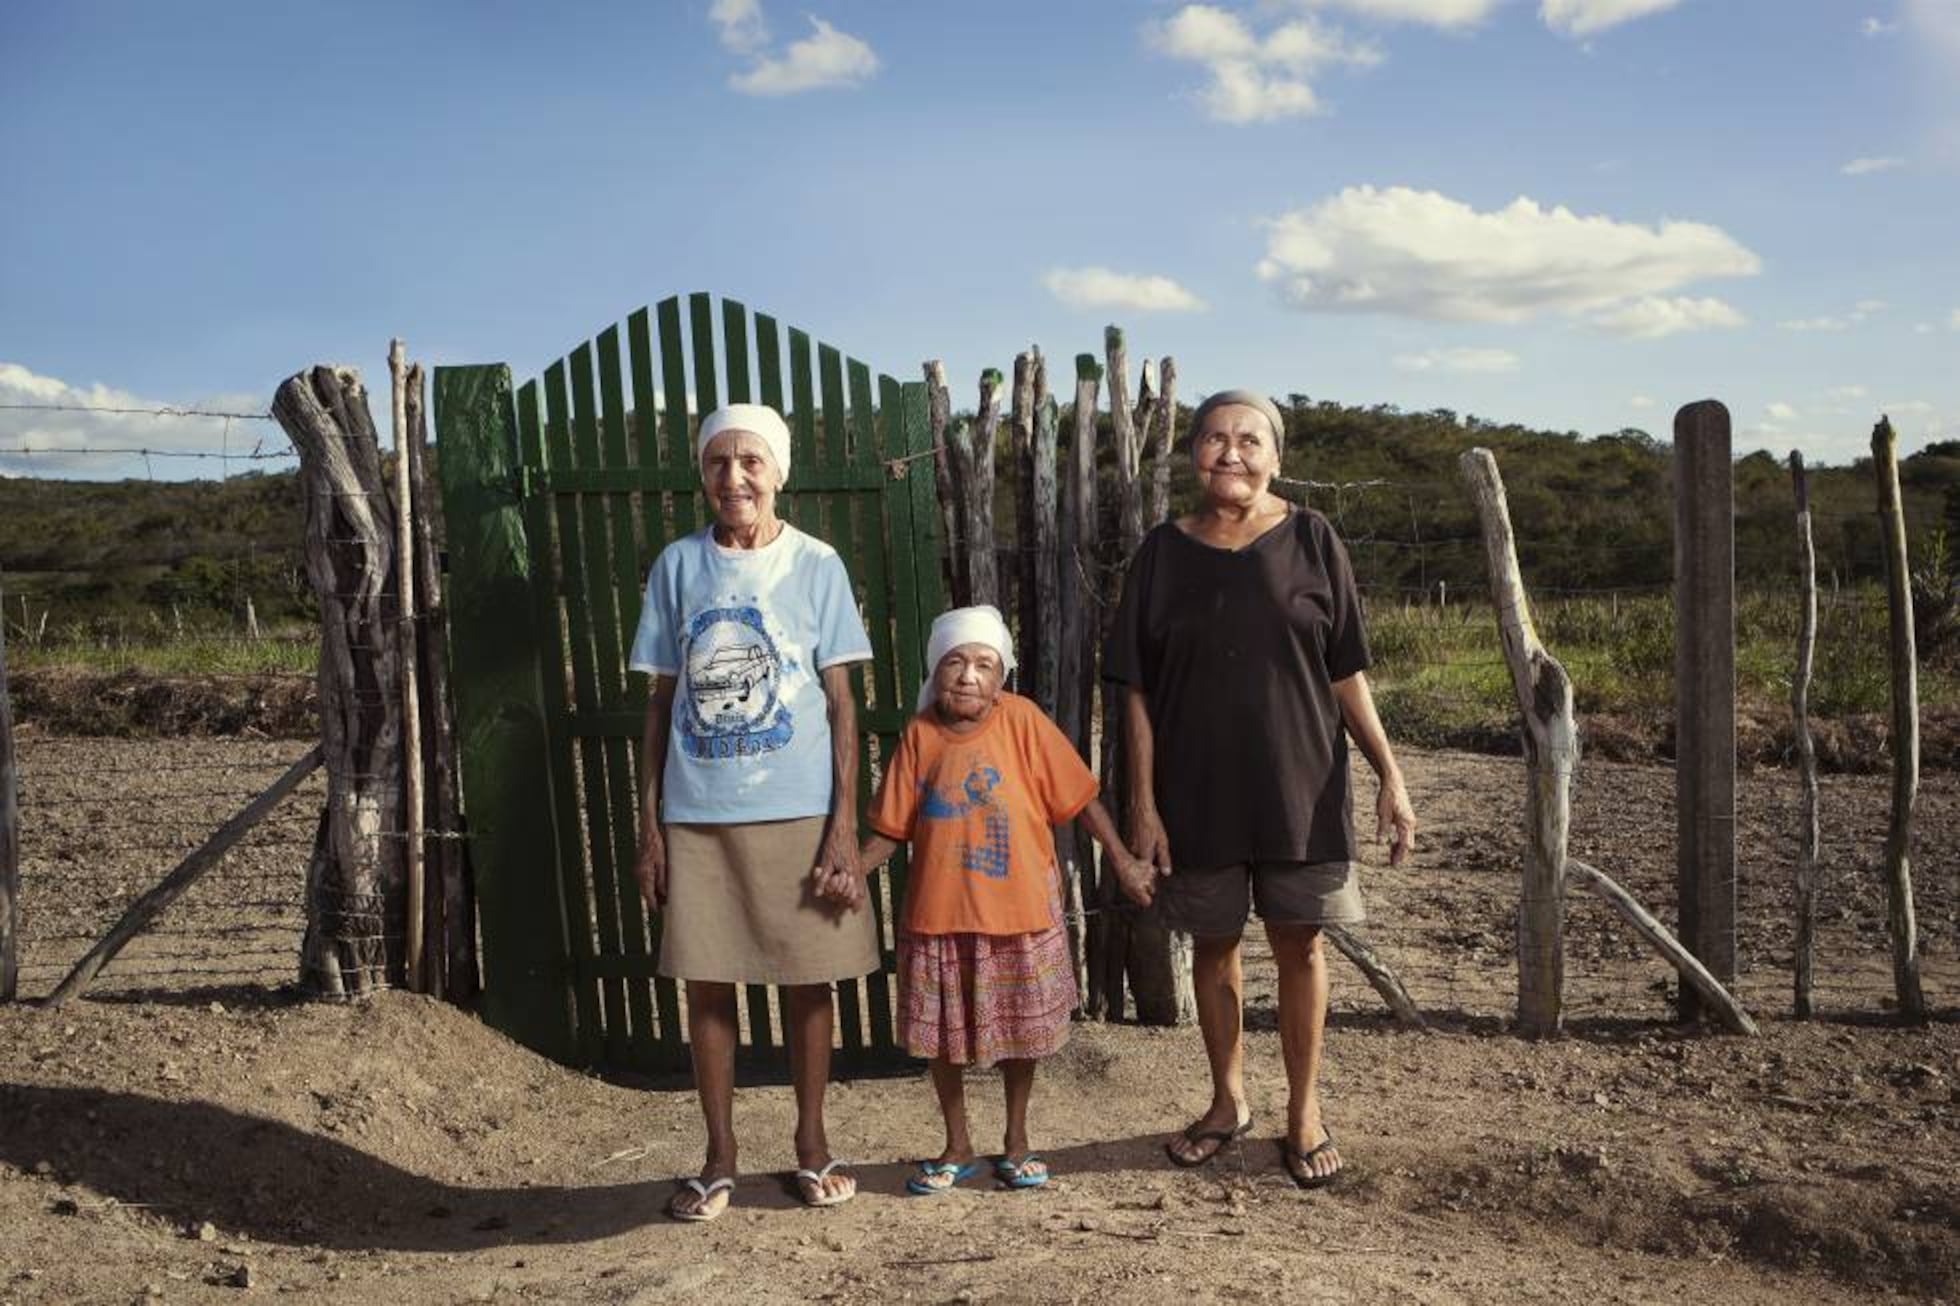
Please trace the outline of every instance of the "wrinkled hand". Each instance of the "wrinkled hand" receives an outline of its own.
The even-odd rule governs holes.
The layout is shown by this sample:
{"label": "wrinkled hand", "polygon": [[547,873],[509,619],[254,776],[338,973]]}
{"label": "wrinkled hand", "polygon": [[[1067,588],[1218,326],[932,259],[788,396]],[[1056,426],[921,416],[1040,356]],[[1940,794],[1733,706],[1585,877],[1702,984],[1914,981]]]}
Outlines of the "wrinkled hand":
{"label": "wrinkled hand", "polygon": [[832,903],[845,910],[855,911],[864,903],[866,896],[864,876],[860,867],[858,842],[854,830],[847,831],[834,824],[825,839],[811,873],[815,894],[821,900]]}
{"label": "wrinkled hand", "polygon": [[657,911],[666,903],[668,889],[668,864],[663,835],[657,827],[641,838],[633,870],[644,899],[650,909]]}
{"label": "wrinkled hand", "polygon": [[1121,891],[1139,906],[1149,907],[1154,899],[1155,887],[1160,871],[1148,861],[1129,857],[1115,858],[1115,871]]}
{"label": "wrinkled hand", "polygon": [[1400,867],[1405,864],[1414,850],[1417,822],[1401,776],[1396,773],[1380,783],[1376,811],[1376,839],[1390,838],[1390,866]]}
{"label": "wrinkled hand", "polygon": [[1140,806],[1131,813],[1128,846],[1137,859],[1158,873],[1169,874],[1173,865],[1167,833],[1155,808]]}

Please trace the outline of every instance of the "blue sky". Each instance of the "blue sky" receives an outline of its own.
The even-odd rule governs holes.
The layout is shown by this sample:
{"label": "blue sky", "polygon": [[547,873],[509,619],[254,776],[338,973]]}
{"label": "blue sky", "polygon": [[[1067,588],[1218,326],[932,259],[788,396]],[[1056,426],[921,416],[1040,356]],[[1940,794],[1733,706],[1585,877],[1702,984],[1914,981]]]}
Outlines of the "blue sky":
{"label": "blue sky", "polygon": [[[965,405],[981,372],[1034,341],[1054,359],[1100,349],[1103,324],[1123,323],[1136,353],[1177,357],[1182,398],[1234,384],[1595,433],[1637,425],[1665,438],[1678,405],[1712,395],[1730,405],[1740,446],[1848,462],[1888,411],[1909,450],[1959,433],[1960,4],[1952,0],[1254,0],[1209,4],[1074,0],[979,5],[751,0],[616,5],[10,2],[0,13],[0,401],[263,409],[280,379],[316,360],[361,365],[384,412],[388,337],[428,362],[509,361],[521,379],[643,303],[698,288],[738,297],[907,380],[941,357]],[[270,433],[247,425],[0,410],[0,449],[130,445],[237,450]],[[0,454],[0,474],[142,475],[141,462]]]}

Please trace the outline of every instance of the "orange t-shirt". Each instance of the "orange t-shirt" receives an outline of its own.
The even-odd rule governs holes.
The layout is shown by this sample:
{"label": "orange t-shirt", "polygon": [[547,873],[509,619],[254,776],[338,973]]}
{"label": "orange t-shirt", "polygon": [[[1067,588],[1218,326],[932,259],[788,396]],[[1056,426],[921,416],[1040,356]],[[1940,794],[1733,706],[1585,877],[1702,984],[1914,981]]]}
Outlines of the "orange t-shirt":
{"label": "orange t-shirt", "polygon": [[921,934],[971,933],[1006,936],[1052,928],[1050,877],[1055,874],[1052,825],[1072,819],[1096,797],[1099,783],[1058,728],[1030,700],[1004,691],[980,727],[962,736],[944,728],[929,708],[909,721],[866,818],[868,825],[886,838],[910,842],[911,854],[905,892],[904,929]]}

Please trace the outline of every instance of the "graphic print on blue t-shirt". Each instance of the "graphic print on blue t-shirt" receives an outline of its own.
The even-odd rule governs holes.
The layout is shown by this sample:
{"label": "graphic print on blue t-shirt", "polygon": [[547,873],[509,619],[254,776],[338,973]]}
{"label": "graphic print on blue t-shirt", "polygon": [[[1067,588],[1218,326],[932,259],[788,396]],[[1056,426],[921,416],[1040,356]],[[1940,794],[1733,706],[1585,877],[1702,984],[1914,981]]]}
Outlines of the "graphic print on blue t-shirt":
{"label": "graphic print on blue t-shirt", "polygon": [[[962,835],[961,868],[993,879],[1007,877],[1010,861],[1009,821],[992,800],[992,791],[1001,783],[1001,772],[984,761],[975,761],[962,783],[962,794],[956,798],[950,798],[932,788],[930,781],[921,781],[920,819],[943,821],[960,820],[963,824]],[[981,841],[976,845],[970,836],[970,827],[965,827],[966,818],[977,813],[981,820]]]}
{"label": "graphic print on blue t-shirt", "polygon": [[793,719],[779,694],[785,663],[765,628],[761,612],[752,604],[711,608],[698,613],[689,624],[686,643],[686,702],[681,721],[682,744],[689,756],[706,760],[756,755],[781,748],[793,738]]}

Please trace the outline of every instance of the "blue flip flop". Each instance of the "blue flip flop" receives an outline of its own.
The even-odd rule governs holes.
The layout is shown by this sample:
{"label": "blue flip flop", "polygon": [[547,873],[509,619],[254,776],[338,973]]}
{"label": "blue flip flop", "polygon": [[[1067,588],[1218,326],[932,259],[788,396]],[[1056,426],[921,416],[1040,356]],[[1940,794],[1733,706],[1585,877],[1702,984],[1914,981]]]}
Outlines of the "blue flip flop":
{"label": "blue flip flop", "polygon": [[[925,1197],[941,1195],[981,1170],[984,1163],[977,1158],[964,1163],[926,1161],[919,1163],[917,1175],[907,1180],[905,1187],[909,1195]],[[930,1181],[941,1176],[951,1176],[946,1183],[936,1185]]]}
{"label": "blue flip flop", "polygon": [[[1039,1154],[1029,1152],[1017,1164],[1004,1155],[994,1161],[995,1178],[1000,1185],[1006,1188],[1020,1190],[1037,1188],[1046,1184],[1051,1176],[1044,1159]],[[1030,1175],[1024,1171],[1032,1163],[1040,1163],[1043,1168],[1039,1173]]]}

